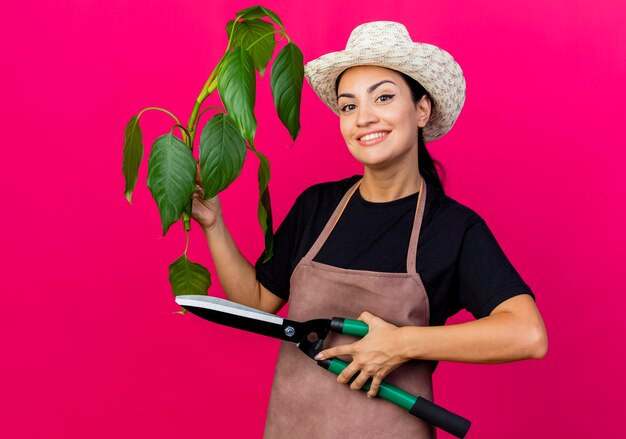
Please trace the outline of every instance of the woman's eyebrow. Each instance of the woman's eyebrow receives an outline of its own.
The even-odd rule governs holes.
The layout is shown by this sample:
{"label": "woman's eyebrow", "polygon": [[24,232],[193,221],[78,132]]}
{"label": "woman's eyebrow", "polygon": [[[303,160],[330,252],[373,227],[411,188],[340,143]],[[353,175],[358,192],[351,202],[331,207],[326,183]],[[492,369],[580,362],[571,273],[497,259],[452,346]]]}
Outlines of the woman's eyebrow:
{"label": "woman's eyebrow", "polygon": [[[385,83],[391,83],[395,85],[396,85],[393,81],[386,79],[385,79],[374,84],[367,89],[367,93],[372,93],[376,88]],[[353,94],[349,93],[342,93],[336,98],[338,99],[341,97],[353,98],[355,97]]]}

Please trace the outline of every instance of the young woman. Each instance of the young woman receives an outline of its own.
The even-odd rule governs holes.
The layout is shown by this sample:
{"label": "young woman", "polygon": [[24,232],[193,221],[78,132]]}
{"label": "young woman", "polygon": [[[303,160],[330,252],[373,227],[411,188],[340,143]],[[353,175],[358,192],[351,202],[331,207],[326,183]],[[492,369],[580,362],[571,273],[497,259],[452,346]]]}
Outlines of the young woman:
{"label": "young woman", "polygon": [[[345,143],[356,160],[363,165],[363,174],[337,181],[318,184],[304,190],[275,234],[275,256],[264,264],[262,255],[254,267],[240,254],[222,220],[219,199],[203,200],[200,187],[194,196],[193,217],[203,226],[221,283],[229,299],[275,314],[289,299],[289,319],[300,320],[338,316],[361,319],[369,325],[369,334],[359,340],[331,333],[319,360],[343,356],[352,363],[336,378],[307,358],[290,343],[283,343],[278,358],[265,431],[265,438],[394,437],[435,438],[435,429],[388,402],[375,398],[382,379],[410,392],[433,400],[431,375],[439,360],[479,363],[496,363],[543,357],[547,349],[547,335],[531,291],[508,260],[485,223],[476,213],[446,195],[425,144],[446,134],[456,121],[465,100],[465,81],[460,67],[448,53],[432,45],[413,42],[404,26],[393,22],[363,23],[352,32],[345,50],[325,55],[305,65],[306,78],[323,101],[338,115]],[[463,308],[469,310],[477,320],[462,324],[443,326],[447,318]],[[370,377],[373,381],[368,393],[358,391]]]}

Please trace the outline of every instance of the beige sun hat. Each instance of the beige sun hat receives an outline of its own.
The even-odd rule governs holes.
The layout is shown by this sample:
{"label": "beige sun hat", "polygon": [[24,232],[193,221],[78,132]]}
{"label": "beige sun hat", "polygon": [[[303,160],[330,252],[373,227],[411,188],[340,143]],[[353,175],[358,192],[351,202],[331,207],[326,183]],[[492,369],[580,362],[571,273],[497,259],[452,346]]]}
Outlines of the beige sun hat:
{"label": "beige sun hat", "polygon": [[423,130],[424,142],[431,142],[441,137],[450,131],[461,111],[465,100],[466,85],[462,70],[458,64],[448,52],[436,46],[424,43],[413,42],[405,26],[400,23],[388,21],[378,21],[361,24],[352,31],[345,50],[326,54],[307,63],[304,68],[307,80],[316,93],[332,111],[339,115],[335,85],[337,77],[348,68],[360,65],[373,65],[388,68],[404,73],[418,81],[428,92],[434,103],[429,121]]}

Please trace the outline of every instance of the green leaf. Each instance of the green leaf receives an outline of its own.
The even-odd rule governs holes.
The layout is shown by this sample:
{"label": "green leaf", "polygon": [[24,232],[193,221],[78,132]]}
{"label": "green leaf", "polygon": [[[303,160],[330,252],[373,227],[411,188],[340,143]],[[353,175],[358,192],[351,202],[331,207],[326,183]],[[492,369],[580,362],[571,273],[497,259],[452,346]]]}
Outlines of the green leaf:
{"label": "green leaf", "polygon": [[160,137],[154,142],[148,164],[148,176],[147,183],[160,211],[163,232],[164,236],[171,225],[179,219],[195,189],[196,163],[190,150],[184,142],[171,134],[167,134]]}
{"label": "green leaf", "polygon": [[122,169],[126,183],[124,192],[128,202],[132,204],[131,199],[138,177],[138,171],[143,155],[144,150],[142,142],[142,133],[139,124],[139,120],[137,116],[132,116],[125,129],[123,153],[123,164]]}
{"label": "green leaf", "polygon": [[246,50],[241,47],[235,47],[231,52],[227,54],[218,75],[218,90],[221,98],[228,113],[234,120],[240,132],[244,138],[252,142],[254,138],[256,129],[256,120],[254,115],[255,93],[256,82],[254,66],[252,61]]}
{"label": "green leaf", "polygon": [[[276,46],[276,41],[274,35],[274,26],[268,22],[258,19],[248,21],[238,22],[233,35],[233,42],[237,45],[243,46],[252,59],[255,67],[259,72],[262,77],[264,75],[266,67],[270,60]],[[227,23],[227,34],[231,36],[232,27],[235,21],[232,20]]]}
{"label": "green leaf", "polygon": [[219,113],[212,117],[207,123],[202,131],[199,145],[200,151],[200,169],[203,185],[205,199],[212,198],[231,184],[241,172],[245,158],[246,150],[246,141],[240,134],[234,122],[229,116]]}
{"label": "green leaf", "polygon": [[192,262],[184,255],[183,255],[169,266],[169,279],[174,296],[185,295],[207,295],[211,282],[210,272],[205,267],[200,264]]}
{"label": "green leaf", "polygon": [[246,8],[238,12],[236,16],[245,20],[251,20],[267,16],[268,17],[282,28],[284,27],[280,19],[277,14],[270,10],[264,7],[260,6],[251,6],[253,7]]}
{"label": "green leaf", "polygon": [[260,161],[258,172],[259,194],[260,194],[258,208],[258,217],[264,236],[265,241],[264,262],[267,262],[273,255],[273,228],[271,204],[269,189],[270,171],[270,167],[268,159],[260,152],[256,150],[253,150],[258,157]]}
{"label": "green leaf", "polygon": [[298,135],[300,130],[300,108],[304,73],[303,60],[303,55],[299,48],[293,43],[287,43],[279,53],[273,63],[271,74],[271,87],[275,105],[280,119],[290,133],[291,137],[294,141]]}

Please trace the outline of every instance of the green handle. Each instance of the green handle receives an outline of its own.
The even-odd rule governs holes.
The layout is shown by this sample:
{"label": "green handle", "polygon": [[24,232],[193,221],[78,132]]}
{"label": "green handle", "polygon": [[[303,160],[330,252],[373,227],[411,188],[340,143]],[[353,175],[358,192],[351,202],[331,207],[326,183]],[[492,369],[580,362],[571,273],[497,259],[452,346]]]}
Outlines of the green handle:
{"label": "green handle", "polygon": [[[378,390],[377,396],[390,401],[406,410],[410,410],[415,403],[417,397],[407,392],[384,381],[382,381]],[[328,370],[338,375],[348,366],[348,363],[338,358],[333,358],[330,363]],[[362,390],[369,391],[372,382],[371,378],[363,385]],[[349,381],[352,382],[359,375],[357,374]]]}
{"label": "green handle", "polygon": [[349,319],[345,318],[341,318],[333,317],[331,323],[330,329],[334,332],[357,336],[362,337],[368,333],[369,329],[367,324],[359,320]]}
{"label": "green handle", "polygon": [[[385,381],[382,381],[377,394],[378,397],[385,399],[408,411],[413,415],[457,437],[462,438],[465,436],[471,424],[470,421],[447,410],[422,397],[413,395]],[[348,363],[338,358],[333,358],[331,361],[325,360],[318,362],[319,365],[338,375],[348,366]],[[372,381],[370,377],[363,386],[362,390],[369,391]],[[359,375],[357,374],[350,379],[351,383]],[[352,320],[352,322],[358,322],[368,328],[363,322]]]}
{"label": "green handle", "polygon": [[344,319],[343,333],[351,335],[359,336],[363,337],[368,333],[369,329],[367,324],[359,320],[348,319]]}

